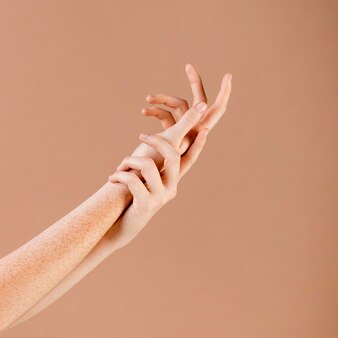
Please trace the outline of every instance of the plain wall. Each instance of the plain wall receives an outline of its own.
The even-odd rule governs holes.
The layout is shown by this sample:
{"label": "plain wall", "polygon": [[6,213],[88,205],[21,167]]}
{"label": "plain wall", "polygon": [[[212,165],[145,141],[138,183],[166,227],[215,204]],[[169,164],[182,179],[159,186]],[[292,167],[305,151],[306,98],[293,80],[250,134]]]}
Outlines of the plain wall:
{"label": "plain wall", "polygon": [[64,296],[36,317],[4,333],[5,338],[26,337],[100,337],[195,338],[216,337],[337,338],[338,176],[338,63],[338,2],[325,0],[259,1],[35,1],[0,1],[0,180],[1,194],[0,257],[26,242],[70,211],[103,185],[120,161],[137,146],[140,132],[158,132],[161,127],[159,122],[141,114],[146,94],[165,93],[185,98],[191,103],[191,93],[184,69],[186,63],[192,63],[202,76],[210,104],[215,99],[223,75],[227,72],[233,73],[233,90],[226,115],[209,135],[208,143],[195,167],[181,182],[177,197],[155,216],[140,235],[128,246],[116,252]]}

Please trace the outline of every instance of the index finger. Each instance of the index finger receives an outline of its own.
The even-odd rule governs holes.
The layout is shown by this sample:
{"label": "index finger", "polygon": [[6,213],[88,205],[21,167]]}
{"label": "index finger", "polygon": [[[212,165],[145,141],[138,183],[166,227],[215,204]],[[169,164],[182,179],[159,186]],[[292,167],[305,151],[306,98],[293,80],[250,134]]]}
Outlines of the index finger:
{"label": "index finger", "polygon": [[191,86],[193,97],[193,104],[195,104],[198,102],[202,101],[207,103],[207,99],[202,81],[200,76],[195,69],[192,64],[188,63],[185,68],[186,73]]}
{"label": "index finger", "polygon": [[173,139],[175,143],[181,144],[182,140],[191,129],[199,122],[206,111],[207,110],[207,106],[205,102],[200,102],[193,106],[184,114],[180,120],[176,122],[176,124],[169,128],[164,131],[163,133],[168,135],[170,139]]}

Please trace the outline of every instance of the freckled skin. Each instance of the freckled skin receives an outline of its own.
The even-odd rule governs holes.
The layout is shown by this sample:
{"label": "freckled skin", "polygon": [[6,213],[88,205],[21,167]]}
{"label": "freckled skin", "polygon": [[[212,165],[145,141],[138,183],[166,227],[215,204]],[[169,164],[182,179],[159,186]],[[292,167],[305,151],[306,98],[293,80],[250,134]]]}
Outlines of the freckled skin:
{"label": "freckled skin", "polygon": [[[112,253],[128,244],[142,229],[153,215],[174,196],[172,193],[181,177],[187,172],[196,160],[203,147],[207,133],[202,132],[213,127],[225,111],[231,88],[231,77],[226,75],[223,79],[220,91],[214,103],[202,116],[195,109],[197,103],[201,101],[207,102],[201,79],[189,63],[186,67],[187,74],[192,87],[194,102],[190,109],[185,105],[186,101],[161,94],[146,100],[151,103],[163,103],[175,110],[171,115],[157,112],[148,114],[159,118],[165,130],[139,145],[132,154],[133,159],[137,158],[140,163],[142,170],[125,158],[125,169],[129,166],[129,178],[121,177],[112,178],[80,205],[28,242],[6,256],[0,259],[0,331],[24,321],[38,313],[66,292]],[[141,206],[139,197],[144,191],[131,192],[135,188],[129,179],[133,173],[144,182],[141,172],[149,175],[151,167],[143,167],[145,162],[139,158],[152,159],[158,175],[158,171],[165,167],[165,173],[173,172],[180,167],[180,174],[172,180],[169,190],[168,180],[155,184],[154,178],[146,182],[144,188],[149,183],[162,189],[160,192],[149,194],[146,205],[152,205],[152,208]],[[165,156],[159,151],[161,143],[164,147],[172,147],[171,155]],[[188,150],[180,159],[180,163],[174,161],[173,148],[179,155]],[[164,157],[168,163],[163,162]]]}
{"label": "freckled skin", "polygon": [[131,198],[126,187],[114,185],[108,182],[83,203],[28,242],[0,260],[0,329],[4,329],[9,324],[30,308],[45,295],[73,269],[78,265],[81,261],[94,247],[120,215]]}

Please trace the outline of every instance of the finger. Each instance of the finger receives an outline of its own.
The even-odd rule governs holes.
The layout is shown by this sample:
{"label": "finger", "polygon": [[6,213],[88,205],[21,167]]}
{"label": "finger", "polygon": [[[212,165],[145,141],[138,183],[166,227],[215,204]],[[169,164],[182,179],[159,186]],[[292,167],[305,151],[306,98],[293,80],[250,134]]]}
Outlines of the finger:
{"label": "finger", "polygon": [[136,199],[136,202],[141,201],[147,198],[150,193],[149,192],[143,183],[137,175],[133,173],[124,171],[118,171],[120,172],[116,172],[110,176],[109,177],[109,181],[113,183],[116,182],[124,183],[128,188],[133,196],[134,199]]}
{"label": "finger", "polygon": [[128,156],[123,159],[119,166],[115,169],[118,171],[124,171],[130,169],[135,169],[140,171],[147,185],[148,190],[151,192],[160,192],[163,188],[162,179],[155,163],[151,158],[132,156]]}
{"label": "finger", "polygon": [[153,104],[163,104],[169,107],[174,109],[173,114],[175,117],[176,121],[180,119],[180,118],[189,108],[188,102],[186,100],[179,98],[175,96],[164,94],[160,93],[162,94],[148,95],[146,98],[147,102]]}
{"label": "finger", "polygon": [[221,88],[216,98],[214,103],[215,105],[225,109],[230,94],[231,88],[231,82],[232,76],[230,73],[226,73],[222,80],[221,87]]}
{"label": "finger", "polygon": [[185,175],[187,171],[189,171],[198,158],[206,142],[207,136],[210,130],[206,128],[202,128],[199,132],[194,141],[185,154],[184,154],[181,159],[180,174],[179,180],[180,179]]}
{"label": "finger", "polygon": [[163,128],[166,129],[170,127],[176,123],[176,122],[171,112],[168,111],[158,107],[147,107],[142,109],[142,113],[147,116],[154,116],[158,118],[161,122]]}
{"label": "finger", "polygon": [[179,175],[180,169],[180,161],[181,157],[177,150],[166,140],[162,137],[158,135],[151,135],[141,134],[140,139],[145,143],[154,148],[163,156],[164,160],[164,166],[163,164],[164,172],[162,178],[163,185],[168,188],[172,188],[176,187]]}
{"label": "finger", "polygon": [[195,69],[190,63],[187,63],[185,69],[186,73],[191,86],[193,97],[193,104],[195,104],[201,101],[206,102],[207,104],[207,99],[203,84],[200,76]]}
{"label": "finger", "polygon": [[201,121],[201,125],[211,130],[216,124],[221,117],[222,117],[226,110],[227,105],[231,91],[231,83],[232,75],[228,73],[223,77],[220,90],[214,102],[205,115]]}
{"label": "finger", "polygon": [[184,137],[200,120],[205,112],[206,112],[207,108],[206,104],[203,102],[199,102],[199,103],[191,107],[174,126],[171,127],[170,133],[173,138],[179,141],[179,145],[181,143]]}

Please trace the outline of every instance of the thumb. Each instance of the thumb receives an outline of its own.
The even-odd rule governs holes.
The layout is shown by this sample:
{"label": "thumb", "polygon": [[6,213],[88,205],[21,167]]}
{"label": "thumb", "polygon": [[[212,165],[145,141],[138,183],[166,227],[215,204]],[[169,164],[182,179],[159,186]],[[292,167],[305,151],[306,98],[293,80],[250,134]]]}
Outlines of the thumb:
{"label": "thumb", "polygon": [[180,143],[188,132],[198,123],[206,111],[207,107],[206,103],[202,101],[191,107],[188,111],[186,111],[179,121],[171,127],[167,129],[168,132],[170,128],[170,135],[175,141]]}

